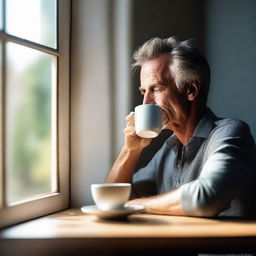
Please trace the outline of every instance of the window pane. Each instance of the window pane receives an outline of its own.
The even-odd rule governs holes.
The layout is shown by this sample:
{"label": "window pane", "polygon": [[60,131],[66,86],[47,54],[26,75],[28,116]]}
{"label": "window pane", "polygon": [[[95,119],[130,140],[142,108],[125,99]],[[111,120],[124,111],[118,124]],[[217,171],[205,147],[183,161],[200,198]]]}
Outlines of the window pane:
{"label": "window pane", "polygon": [[11,203],[30,198],[43,193],[52,192],[56,191],[56,88],[56,57],[22,46],[12,43],[7,43],[6,50],[7,61],[6,88],[6,154],[7,202]]}
{"label": "window pane", "polygon": [[56,48],[57,44],[56,40],[57,36],[57,32],[56,11],[56,0],[7,0],[6,3],[6,32],[15,36],[35,42],[49,47]]}

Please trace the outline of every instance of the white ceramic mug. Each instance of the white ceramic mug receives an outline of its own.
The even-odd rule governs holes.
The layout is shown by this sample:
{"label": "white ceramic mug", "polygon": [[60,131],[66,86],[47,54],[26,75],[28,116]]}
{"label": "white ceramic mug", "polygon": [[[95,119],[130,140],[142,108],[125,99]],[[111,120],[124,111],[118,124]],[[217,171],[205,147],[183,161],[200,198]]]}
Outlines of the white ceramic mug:
{"label": "white ceramic mug", "polygon": [[163,112],[161,108],[159,106],[151,104],[144,104],[136,107],[135,108],[135,130],[137,135],[144,138],[154,138],[158,136],[161,131],[163,127]]}
{"label": "white ceramic mug", "polygon": [[129,183],[105,183],[101,184],[92,184],[91,187],[91,193],[94,201],[97,206],[100,210],[109,210],[122,209],[127,201],[128,201],[131,193],[131,184]]}

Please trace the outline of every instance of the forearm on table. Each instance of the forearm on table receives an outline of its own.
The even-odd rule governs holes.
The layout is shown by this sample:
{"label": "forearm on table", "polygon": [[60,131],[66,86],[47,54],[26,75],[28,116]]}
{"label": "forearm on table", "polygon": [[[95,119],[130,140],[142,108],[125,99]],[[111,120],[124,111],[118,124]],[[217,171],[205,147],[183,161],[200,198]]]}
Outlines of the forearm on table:
{"label": "forearm on table", "polygon": [[136,205],[136,204],[144,206],[144,211],[147,213],[159,214],[172,215],[184,216],[184,214],[180,201],[180,193],[179,189],[172,191],[164,194],[150,197],[140,198],[133,200],[128,202],[128,205]]}
{"label": "forearm on table", "polygon": [[254,178],[254,170],[246,159],[243,159],[243,153],[239,151],[235,152],[240,149],[231,145],[226,146],[210,155],[203,167],[198,179],[181,186],[181,201],[186,215],[202,217],[214,217],[230,207],[232,200],[238,197],[238,196]]}
{"label": "forearm on table", "polygon": [[124,146],[121,151],[118,157],[108,175],[106,179],[106,182],[110,183],[125,182],[131,183],[133,174],[135,170],[137,164],[141,153],[141,150],[130,150],[128,149]]}

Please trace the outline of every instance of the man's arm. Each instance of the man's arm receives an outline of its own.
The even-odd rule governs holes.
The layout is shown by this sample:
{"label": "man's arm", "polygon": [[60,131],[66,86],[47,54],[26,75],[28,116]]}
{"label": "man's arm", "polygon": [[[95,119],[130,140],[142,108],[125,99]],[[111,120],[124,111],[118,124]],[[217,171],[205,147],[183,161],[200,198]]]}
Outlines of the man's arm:
{"label": "man's arm", "polygon": [[135,199],[128,202],[127,205],[140,205],[144,206],[144,211],[147,213],[159,214],[172,215],[176,215],[183,216],[185,215],[181,206],[180,199],[180,190],[178,189],[167,193],[160,195],[150,197],[142,198]]}
{"label": "man's arm", "polygon": [[256,156],[255,145],[248,126],[243,122],[235,120],[228,120],[226,124],[218,129],[217,128],[212,136],[212,141],[206,150],[208,157],[197,180],[186,184],[180,187],[181,193],[181,200],[184,211],[186,215],[195,216],[207,216],[211,217],[217,215],[230,207],[233,199],[238,198],[244,209],[250,207],[250,199],[244,199],[251,196],[248,192],[244,193],[250,185],[251,189],[254,182],[255,185],[256,174],[255,172]]}
{"label": "man's arm", "polygon": [[109,173],[105,181],[109,183],[126,182],[131,183],[132,179],[132,176],[134,172],[141,153],[143,149],[151,143],[151,139],[147,139],[141,138],[136,135],[134,124],[134,112],[131,112],[126,118],[126,127],[124,130],[125,140],[125,144],[120,153],[112,168]]}
{"label": "man's arm", "polygon": [[106,179],[106,182],[111,183],[115,183],[119,182],[124,183],[131,183],[133,174],[141,152],[140,150],[130,150],[125,146],[124,146],[121,151],[117,159],[109,173]]}

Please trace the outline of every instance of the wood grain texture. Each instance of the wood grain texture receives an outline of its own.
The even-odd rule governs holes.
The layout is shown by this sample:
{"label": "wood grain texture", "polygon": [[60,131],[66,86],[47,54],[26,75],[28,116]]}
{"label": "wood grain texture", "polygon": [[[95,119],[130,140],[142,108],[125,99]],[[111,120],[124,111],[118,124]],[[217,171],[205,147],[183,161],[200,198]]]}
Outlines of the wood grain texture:
{"label": "wood grain texture", "polygon": [[0,255],[15,255],[13,248],[17,251],[29,255],[33,253],[40,255],[56,255],[58,247],[61,252],[86,252],[97,255],[110,253],[110,255],[123,255],[124,251],[133,253],[134,251],[153,255],[169,252],[197,252],[201,251],[250,252],[254,251],[256,246],[256,220],[226,219],[214,219],[141,214],[130,215],[128,219],[120,221],[100,220],[93,216],[84,214],[78,209],[71,209],[11,227],[0,232]]}

